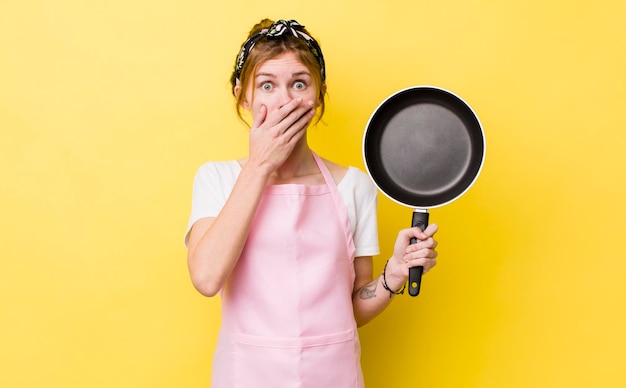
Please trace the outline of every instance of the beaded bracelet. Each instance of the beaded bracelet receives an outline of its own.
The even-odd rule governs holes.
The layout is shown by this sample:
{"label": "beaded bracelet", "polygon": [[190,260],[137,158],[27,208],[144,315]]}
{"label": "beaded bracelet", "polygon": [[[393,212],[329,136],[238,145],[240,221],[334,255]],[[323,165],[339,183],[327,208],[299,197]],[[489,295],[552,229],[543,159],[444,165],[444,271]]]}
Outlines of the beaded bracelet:
{"label": "beaded bracelet", "polygon": [[390,299],[395,293],[395,295],[399,295],[403,294],[406,287],[406,283],[403,284],[402,288],[398,291],[394,291],[389,288],[386,281],[386,271],[387,265],[389,260],[388,259],[383,270],[383,277],[382,282],[383,286],[386,290],[390,292]]}

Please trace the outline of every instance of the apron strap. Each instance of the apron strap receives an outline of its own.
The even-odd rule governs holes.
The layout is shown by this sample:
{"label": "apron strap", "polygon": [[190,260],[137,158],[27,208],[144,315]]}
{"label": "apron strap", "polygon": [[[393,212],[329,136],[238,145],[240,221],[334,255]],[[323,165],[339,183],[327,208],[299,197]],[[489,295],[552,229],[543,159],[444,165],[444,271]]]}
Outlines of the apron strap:
{"label": "apron strap", "polygon": [[347,254],[351,261],[354,260],[355,247],[349,217],[345,203],[331,174],[324,162],[314,151],[313,156],[323,176],[327,186],[329,189],[337,210],[337,213],[343,226],[344,236],[347,248]]}
{"label": "apron strap", "polygon": [[316,163],[322,174],[326,184],[327,185],[332,189],[337,187],[332,176],[330,172],[325,164],[321,158],[314,152],[312,152],[312,154]]}

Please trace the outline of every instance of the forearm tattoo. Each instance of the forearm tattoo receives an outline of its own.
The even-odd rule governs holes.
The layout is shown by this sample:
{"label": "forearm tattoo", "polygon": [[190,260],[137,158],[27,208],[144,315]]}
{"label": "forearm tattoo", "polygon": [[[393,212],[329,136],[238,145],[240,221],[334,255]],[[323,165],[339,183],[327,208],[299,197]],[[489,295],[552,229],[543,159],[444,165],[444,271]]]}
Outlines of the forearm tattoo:
{"label": "forearm tattoo", "polygon": [[378,283],[377,279],[371,283],[365,286],[360,290],[359,295],[361,299],[368,299],[375,298],[376,296],[376,291]]}

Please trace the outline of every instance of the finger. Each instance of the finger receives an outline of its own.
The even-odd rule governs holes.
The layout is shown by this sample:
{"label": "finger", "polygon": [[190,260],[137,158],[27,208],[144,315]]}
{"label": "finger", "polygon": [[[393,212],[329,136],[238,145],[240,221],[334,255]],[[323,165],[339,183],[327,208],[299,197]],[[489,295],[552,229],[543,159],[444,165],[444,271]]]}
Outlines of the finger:
{"label": "finger", "polygon": [[423,273],[425,274],[435,266],[437,265],[437,260],[435,259],[427,259],[424,264],[423,266],[424,268]]}
{"label": "finger", "polygon": [[261,105],[256,115],[255,115],[252,127],[257,128],[261,126],[265,121],[267,117],[267,108],[265,105]]}
{"label": "finger", "polygon": [[409,252],[406,253],[404,257],[407,262],[414,260],[418,260],[424,258],[428,258],[432,259],[437,257],[439,253],[435,250],[431,248],[422,248],[424,249],[419,249],[415,251]]}
{"label": "finger", "polygon": [[286,129],[284,134],[289,139],[288,141],[290,142],[294,140],[299,140],[303,135],[305,130],[309,125],[311,121],[315,114],[315,109],[310,109],[304,113],[298,120]]}
{"label": "finger", "polygon": [[420,240],[413,244],[408,245],[405,250],[405,253],[410,253],[425,249],[433,249],[433,250],[437,247],[438,243],[435,239],[431,238],[427,238],[426,240]]}
{"label": "finger", "polygon": [[419,267],[423,267],[424,269],[424,273],[431,269],[432,268],[437,264],[437,262],[436,258],[422,258],[418,259],[414,259],[407,262],[407,266],[408,268]]}
{"label": "finger", "polygon": [[408,230],[409,235],[409,239],[414,237],[419,240],[425,240],[432,236],[436,233],[438,229],[438,225],[436,224],[431,224],[427,226],[427,228],[423,231],[418,227],[414,227]]}
{"label": "finger", "polygon": [[[298,119],[302,113],[306,111],[306,107],[301,105],[303,101],[301,97],[290,101],[276,110],[272,112],[270,123],[272,125],[284,124],[286,125],[285,129]],[[300,110],[300,113],[297,111]]]}
{"label": "finger", "polygon": [[431,224],[424,230],[424,234],[425,234],[430,237],[432,237],[438,230],[438,225],[436,224]]}
{"label": "finger", "polygon": [[284,131],[285,133],[289,131],[293,132],[308,126],[315,112],[313,101],[309,101],[309,102],[305,104],[301,104],[294,109],[282,120],[281,124],[286,124]]}

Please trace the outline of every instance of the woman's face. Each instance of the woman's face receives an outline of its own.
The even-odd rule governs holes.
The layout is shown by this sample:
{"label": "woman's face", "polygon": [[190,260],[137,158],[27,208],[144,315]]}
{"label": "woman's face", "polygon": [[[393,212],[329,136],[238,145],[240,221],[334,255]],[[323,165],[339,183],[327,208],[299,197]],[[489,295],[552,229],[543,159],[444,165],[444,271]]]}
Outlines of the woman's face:
{"label": "woman's face", "polygon": [[270,113],[296,98],[302,98],[303,104],[313,100],[315,107],[319,105],[318,97],[319,92],[309,69],[301,63],[294,53],[288,52],[264,62],[257,67],[254,82],[248,86],[243,107],[251,111],[253,118],[259,110],[261,106],[265,106]]}

